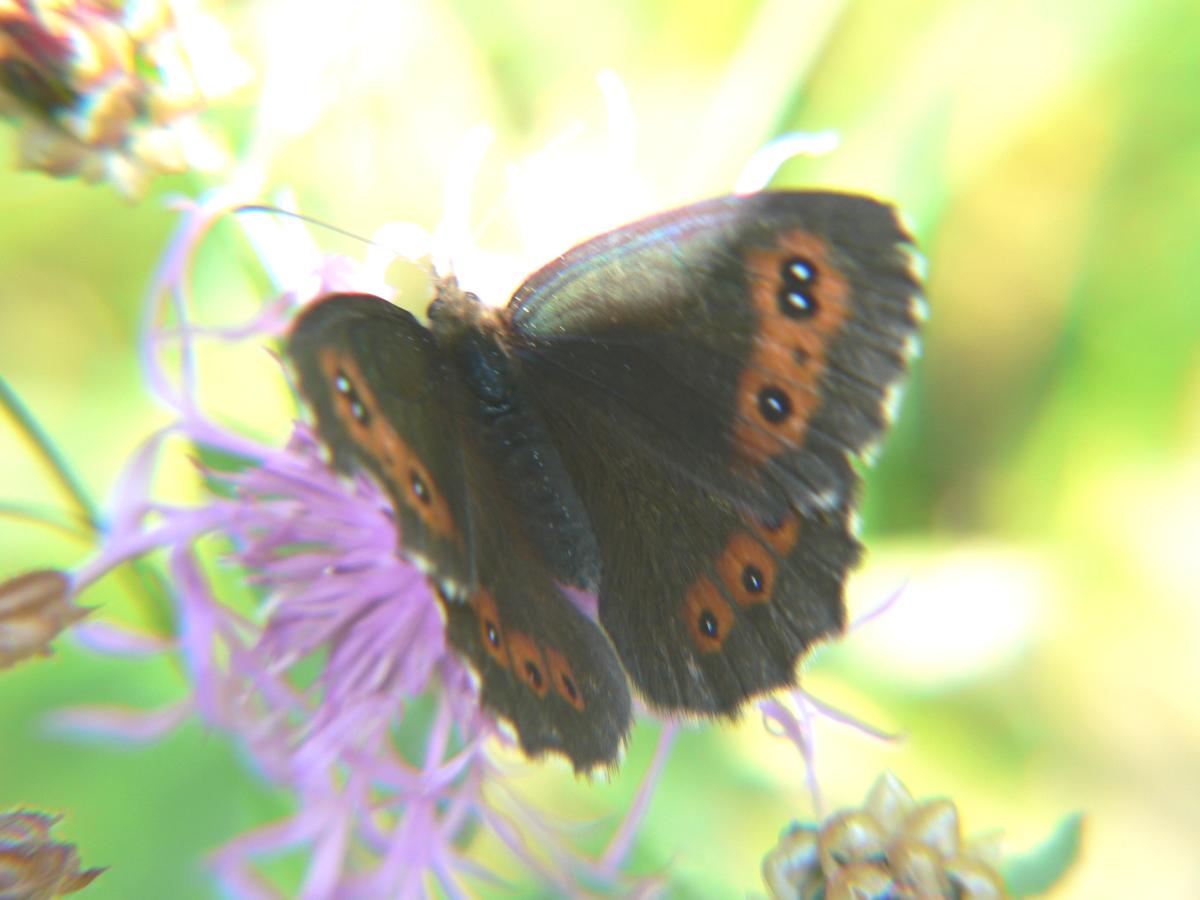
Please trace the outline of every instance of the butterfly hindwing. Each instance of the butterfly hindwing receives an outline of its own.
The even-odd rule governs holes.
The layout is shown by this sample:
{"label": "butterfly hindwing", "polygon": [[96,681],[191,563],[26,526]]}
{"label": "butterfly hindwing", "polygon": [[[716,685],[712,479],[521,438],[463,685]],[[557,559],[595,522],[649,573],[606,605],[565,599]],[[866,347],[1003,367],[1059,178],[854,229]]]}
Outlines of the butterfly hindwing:
{"label": "butterfly hindwing", "polygon": [[631,701],[628,684],[614,649],[600,627],[570,600],[558,582],[593,583],[599,560],[588,523],[552,445],[519,396],[497,400],[494,392],[478,384],[503,381],[503,362],[490,367],[486,332],[470,336],[473,364],[466,367],[468,390],[464,391],[460,430],[479,575],[478,589],[461,603],[448,603],[451,641],[478,662],[484,703],[515,724],[521,748],[532,757],[552,750],[566,755],[578,771],[614,761],[631,724]]}
{"label": "butterfly hindwing", "polygon": [[[601,547],[600,620],[617,649],[624,667],[646,701],[663,710],[732,715],[750,697],[794,682],[797,659],[816,642],[840,633],[844,625],[843,584],[861,549],[849,530],[847,507],[763,516],[701,490],[671,467],[660,465],[635,437],[599,430],[589,435],[585,418],[574,416],[569,420],[573,435],[605,448],[579,477],[583,496],[604,496],[588,510]],[[550,428],[567,428],[568,422],[550,419]]]}
{"label": "butterfly hindwing", "polygon": [[600,628],[574,605],[542,566],[513,543],[511,532],[502,546],[480,549],[481,582],[469,596],[456,599],[442,594],[451,645],[467,656],[480,676],[483,705],[513,724],[522,750],[532,758],[553,751],[566,756],[578,772],[614,763],[631,724],[631,702],[628,684],[614,650]]}

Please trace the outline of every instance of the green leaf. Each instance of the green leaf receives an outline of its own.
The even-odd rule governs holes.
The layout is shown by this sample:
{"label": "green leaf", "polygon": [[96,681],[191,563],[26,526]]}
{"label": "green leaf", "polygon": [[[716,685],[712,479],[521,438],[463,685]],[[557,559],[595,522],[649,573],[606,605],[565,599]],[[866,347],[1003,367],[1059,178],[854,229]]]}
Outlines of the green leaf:
{"label": "green leaf", "polygon": [[1025,897],[1041,895],[1050,890],[1064,875],[1078,857],[1082,841],[1082,830],[1084,818],[1080,812],[1063,817],[1054,831],[1041,845],[1023,854],[1006,858],[1000,868],[1006,884],[1014,897]]}

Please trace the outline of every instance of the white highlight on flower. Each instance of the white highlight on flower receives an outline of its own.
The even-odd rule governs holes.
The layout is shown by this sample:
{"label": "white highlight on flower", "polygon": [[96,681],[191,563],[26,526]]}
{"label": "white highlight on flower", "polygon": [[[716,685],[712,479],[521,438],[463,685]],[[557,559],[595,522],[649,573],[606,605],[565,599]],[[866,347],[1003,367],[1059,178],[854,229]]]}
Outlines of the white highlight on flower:
{"label": "white highlight on flower", "polygon": [[606,69],[597,74],[596,81],[605,102],[608,121],[608,147],[612,174],[617,176],[633,172],[636,144],[636,122],[631,101],[624,83],[614,71]]}
{"label": "white highlight on flower", "polygon": [[435,270],[443,274],[455,273],[457,265],[467,264],[470,257],[479,254],[471,230],[471,200],[483,159],[494,140],[494,132],[485,126],[476,126],[467,133],[449,160],[443,198],[443,217],[432,235],[430,250]]}
{"label": "white highlight on flower", "polygon": [[[634,168],[636,132],[633,110],[626,87],[614,71],[602,70],[595,78],[605,106],[607,130],[598,154],[594,145],[580,140],[589,130],[584,121],[576,122],[520,164],[506,167],[508,187],[491,212],[472,218],[470,205],[483,159],[494,138],[491,130],[481,127],[470,131],[450,160],[444,196],[443,218],[435,230],[431,243],[431,259],[437,273],[455,275],[463,288],[476,293],[486,304],[503,305],[521,280],[537,267],[578,241],[617,225],[644,211],[636,201],[639,183]],[[517,253],[492,252],[477,245],[473,237],[488,227],[506,205],[515,217],[520,249]]]}
{"label": "white highlight on flower", "polygon": [[521,246],[527,255],[541,257],[533,260],[532,264],[542,261],[558,248],[553,240],[547,240],[548,234],[559,231],[568,208],[567,196],[577,200],[582,180],[580,176],[585,169],[578,161],[567,157],[566,150],[586,132],[583,122],[575,122],[562,133],[520,163],[512,163],[505,169],[509,184],[507,193],[513,204]]}
{"label": "white highlight on flower", "polygon": [[579,121],[523,163],[509,168],[510,187],[524,259],[507,286],[515,286],[515,281],[578,242],[651,211],[654,203],[635,167],[637,133],[632,104],[624,84],[614,71],[602,70],[595,77],[604,105],[606,131],[598,142],[593,128]]}
{"label": "white highlight on flower", "polygon": [[839,145],[838,134],[830,130],[816,132],[796,132],[783,135],[760,148],[744,166],[734,185],[734,194],[748,194],[758,192],[767,186],[784,163],[796,156],[820,156],[833,152]]}
{"label": "white highlight on flower", "polygon": [[[173,23],[172,31],[182,50],[182,59],[188,63],[160,67],[159,74],[170,91],[182,94],[192,88],[204,98],[225,96],[251,83],[255,74],[251,64],[236,53],[224,24],[219,18],[206,12],[196,0],[173,0],[167,7]],[[143,1],[130,6],[131,14],[140,7],[155,15],[160,14],[156,4]],[[137,28],[136,20],[130,21],[131,28]]]}
{"label": "white highlight on flower", "polygon": [[394,222],[385,224],[372,235],[372,243],[368,245],[361,270],[365,279],[386,285],[388,269],[397,258],[417,264],[429,259],[433,252],[433,237],[422,227],[412,222]]}
{"label": "white highlight on flower", "polygon": [[345,18],[298,11],[295,4],[268,4],[264,9],[260,26],[266,34],[287,34],[287,40],[271,40],[265,46],[267,58],[256,110],[258,120],[254,132],[257,153],[265,152],[269,159],[276,149],[313,128],[319,121],[335,91],[336,81],[330,70],[335,66],[334,51],[341,46],[329,40],[345,28]]}
{"label": "white highlight on flower", "polygon": [[879,547],[873,555],[873,564],[851,582],[851,595],[874,596],[898,580],[898,570],[911,577],[902,602],[867,628],[861,628],[847,648],[855,663],[876,671],[882,670],[897,683],[942,689],[954,683],[972,680],[1015,663],[1041,627],[1044,611],[1054,606],[1048,599],[1058,590],[1052,568],[1039,555],[1014,546],[983,544],[945,549],[924,559],[904,552],[889,559]]}

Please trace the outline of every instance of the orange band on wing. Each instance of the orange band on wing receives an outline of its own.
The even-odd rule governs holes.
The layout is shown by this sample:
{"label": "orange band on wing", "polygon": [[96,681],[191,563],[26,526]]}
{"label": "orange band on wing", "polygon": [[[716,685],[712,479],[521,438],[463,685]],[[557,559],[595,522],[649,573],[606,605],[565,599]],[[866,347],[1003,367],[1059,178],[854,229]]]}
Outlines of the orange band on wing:
{"label": "orange band on wing", "polygon": [[427,467],[383,416],[378,403],[354,359],[330,347],[319,353],[319,365],[334,396],[334,404],[338,417],[361,450],[373,459],[402,500],[432,532],[448,540],[460,541],[449,506]]}
{"label": "orange band on wing", "polygon": [[745,460],[758,465],[783,452],[802,444],[809,424],[821,402],[818,383],[827,363],[827,351],[849,314],[850,287],[844,275],[830,263],[826,243],[808,231],[799,230],[783,233],[773,249],[749,252],[745,262],[758,324],[754,348],[739,381],[737,399],[739,417],[734,431],[737,450]]}
{"label": "orange band on wing", "polygon": [[775,559],[769,550],[748,532],[738,532],[731,537],[716,564],[716,570],[729,593],[741,607],[769,602],[772,597],[777,576]]}
{"label": "orange band on wing", "polygon": [[798,516],[793,513],[789,514],[777,522],[762,522],[757,525],[756,532],[760,539],[768,545],[781,557],[788,555],[796,544],[800,533],[800,521]]}
{"label": "orange band on wing", "polygon": [[579,712],[583,712],[586,705],[580,686],[566,658],[553,647],[546,647],[546,654],[553,683],[557,693]]}
{"label": "orange band on wing", "polygon": [[719,651],[736,622],[734,612],[717,587],[707,576],[702,576],[688,588],[685,594],[682,613],[687,627],[696,647],[704,654]]}
{"label": "orange band on wing", "polygon": [[540,698],[545,697],[549,688],[549,680],[547,676],[547,668],[542,654],[536,641],[521,631],[510,630],[509,635],[509,648],[514,670],[519,678]]}
{"label": "orange band on wing", "polygon": [[486,588],[479,588],[468,600],[469,605],[473,607],[478,618],[480,635],[484,648],[497,664],[506,669],[510,667],[510,662],[503,629],[495,601],[491,593]]}

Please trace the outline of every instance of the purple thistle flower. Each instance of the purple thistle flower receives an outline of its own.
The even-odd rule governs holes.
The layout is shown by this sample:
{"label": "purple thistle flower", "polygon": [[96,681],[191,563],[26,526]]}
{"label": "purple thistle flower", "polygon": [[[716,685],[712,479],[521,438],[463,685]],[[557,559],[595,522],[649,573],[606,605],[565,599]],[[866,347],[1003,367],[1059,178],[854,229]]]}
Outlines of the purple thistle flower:
{"label": "purple thistle flower", "polygon": [[[301,897],[420,896],[434,884],[451,896],[465,895],[469,882],[487,877],[459,842],[471,822],[487,826],[535,876],[565,892],[578,891],[578,879],[642,893],[655,882],[624,882],[618,874],[671,741],[670,729],[632,810],[599,860],[585,858],[505,784],[503,770],[488,752],[488,741],[509,739],[480,707],[475,680],[446,643],[441,610],[423,574],[396,554],[396,533],[388,499],[372,480],[335,475],[308,427],[298,423],[284,448],[270,447],[215,423],[202,409],[190,370],[193,343],[202,336],[223,340],[257,339],[282,333],[293,297],[269,306],[253,323],[202,332],[187,323],[185,303],[190,253],[213,219],[231,205],[222,197],[189,209],[154,293],[144,352],[149,384],[176,415],[173,424],[149,438],[132,457],[113,494],[100,553],[74,575],[75,593],[123,562],[164,548],[169,582],[179,611],[180,634],[170,643],[100,622],[76,630],[93,649],[117,653],[180,652],[187,663],[192,695],[174,706],[144,714],[114,709],[75,709],[55,716],[59,727],[143,739],[156,737],[193,713],[242,740],[264,775],[295,793],[296,813],[238,837],[212,855],[219,880],[241,896],[273,896],[253,867],[257,858],[301,849],[310,859]],[[152,494],[153,472],[169,438],[180,437],[209,457],[219,454],[241,461],[233,468],[196,463],[213,494],[201,507],[168,506]],[[244,613],[227,599],[196,541],[208,535],[223,535],[232,547],[216,565],[239,574],[263,601],[259,609]],[[317,262],[310,280],[319,291],[365,287],[351,265],[338,260]],[[173,379],[159,361],[168,344],[178,344],[181,375]],[[169,329],[158,324],[165,300],[172,299],[179,323]],[[428,725],[407,715],[417,704],[431,704]],[[305,682],[297,672],[316,662],[317,674]]]}
{"label": "purple thistle flower", "polygon": [[[563,894],[580,893],[582,884],[606,885],[632,896],[652,893],[660,881],[624,879],[620,873],[674,739],[675,726],[664,726],[654,759],[629,810],[598,857],[589,859],[511,788],[488,747],[494,741],[513,743],[480,706],[474,677],[446,644],[440,607],[423,575],[396,554],[396,535],[389,502],[372,480],[334,475],[309,429],[298,423],[283,448],[262,443],[218,423],[201,404],[193,364],[195,344],[200,340],[257,341],[281,337],[296,306],[329,291],[360,290],[385,294],[381,263],[366,267],[318,256],[297,222],[242,218],[242,223],[287,291],[247,322],[216,329],[189,322],[190,260],[212,223],[242,199],[226,191],[182,207],[184,220],[163,263],[147,311],[143,358],[148,385],[171,411],[173,423],[147,439],[129,461],[110,502],[98,554],[73,575],[73,594],[127,561],[161,550],[180,625],[172,641],[93,620],[75,630],[93,650],[123,654],[179,652],[187,664],[191,694],[161,710],[77,709],[56,716],[61,726],[140,739],[154,739],[194,713],[242,742],[265,776],[295,794],[296,812],[231,840],[211,856],[220,881],[240,897],[276,896],[254,865],[263,857],[301,850],[309,861],[300,897],[421,896],[434,886],[448,896],[466,896],[470,885],[496,879],[471,858],[463,838],[471,824],[487,827],[527,870]],[[202,506],[165,504],[153,492],[153,472],[170,439],[182,439],[201,456],[197,466],[212,492]],[[759,703],[768,726],[795,742],[812,771],[811,717],[824,710],[797,691],[792,706],[772,698]],[[783,159],[779,144],[738,187],[754,191]],[[235,573],[253,591],[255,604],[237,604],[225,572]],[[216,561],[197,542],[212,536],[224,537],[229,549]],[[419,256],[443,248],[430,239]],[[808,147],[793,137],[788,153]],[[178,372],[167,369],[166,358],[178,358]],[[236,458],[236,466],[204,460]]]}
{"label": "purple thistle flower", "polygon": [[[897,737],[820,700],[801,686],[781,694],[762,697],[755,703],[763,719],[764,728],[770,733],[791,742],[796,748],[804,763],[806,784],[816,816],[823,816],[824,806],[816,774],[815,746],[813,724],[816,719],[821,717],[850,728],[868,737],[883,741],[894,741]],[[852,620],[847,629],[848,635],[884,614],[899,601],[906,586],[902,585],[874,608]]]}

